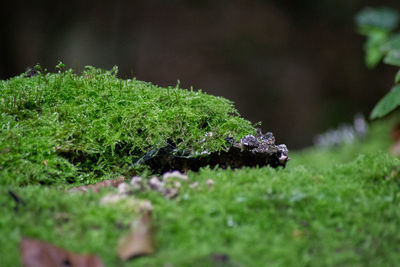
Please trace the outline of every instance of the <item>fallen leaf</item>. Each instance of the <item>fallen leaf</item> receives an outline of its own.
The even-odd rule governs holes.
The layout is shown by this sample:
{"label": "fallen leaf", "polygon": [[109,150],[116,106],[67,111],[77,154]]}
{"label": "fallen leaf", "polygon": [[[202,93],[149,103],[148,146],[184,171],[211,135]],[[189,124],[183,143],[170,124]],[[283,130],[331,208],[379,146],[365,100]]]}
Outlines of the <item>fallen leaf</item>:
{"label": "fallen leaf", "polygon": [[293,238],[301,238],[305,235],[304,234],[301,230],[297,229],[295,229],[292,234]]}
{"label": "fallen leaf", "polygon": [[397,124],[392,128],[391,135],[393,141],[392,145],[390,149],[390,153],[394,156],[396,156],[396,157],[400,155],[400,125],[398,124]]}
{"label": "fallen leaf", "polygon": [[400,141],[395,142],[391,147],[390,150],[391,155],[395,156],[396,157],[400,155]]}
{"label": "fallen leaf", "polygon": [[90,190],[94,191],[95,192],[99,192],[101,188],[108,187],[117,187],[126,180],[124,176],[120,176],[114,179],[104,180],[97,183],[84,186],[80,186],[72,188],[67,191],[72,192],[86,192]]}
{"label": "fallen leaf", "polygon": [[400,124],[396,124],[392,129],[391,133],[392,141],[395,142],[400,140]]}
{"label": "fallen leaf", "polygon": [[70,252],[62,248],[57,247],[46,242],[41,241],[27,238],[23,238],[20,243],[20,247],[21,261],[24,267],[55,267],[59,266],[61,267],[65,266],[76,267],[102,267],[104,266],[100,259],[93,255],[82,255]]}
{"label": "fallen leaf", "polygon": [[152,245],[151,227],[152,221],[151,216],[151,212],[145,212],[140,218],[132,223],[133,226],[131,231],[128,235],[124,236],[120,239],[119,244],[117,251],[119,258],[125,261],[134,257],[146,255],[150,254],[154,252]]}

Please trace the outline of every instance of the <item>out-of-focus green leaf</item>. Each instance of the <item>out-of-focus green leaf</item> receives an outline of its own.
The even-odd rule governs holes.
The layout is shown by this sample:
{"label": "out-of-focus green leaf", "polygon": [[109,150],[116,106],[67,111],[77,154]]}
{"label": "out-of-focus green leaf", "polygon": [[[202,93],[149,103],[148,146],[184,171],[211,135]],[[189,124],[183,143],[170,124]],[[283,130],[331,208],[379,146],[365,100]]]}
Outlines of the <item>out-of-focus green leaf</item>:
{"label": "out-of-focus green leaf", "polygon": [[400,50],[396,49],[392,50],[390,50],[384,59],[384,63],[391,65],[397,66],[400,67]]}
{"label": "out-of-focus green leaf", "polygon": [[[367,40],[364,47],[366,53],[365,60],[367,67],[372,68],[376,66],[390,51],[399,48],[400,50],[400,35],[397,35],[389,39],[391,35],[392,30],[398,26],[399,20],[399,14],[393,9],[384,7],[380,8],[365,8],[358,13],[356,17],[356,22],[358,26],[358,30],[360,34],[367,36]],[[395,53],[387,59],[387,64],[397,64],[397,61],[391,58]]]}
{"label": "out-of-focus green leaf", "polygon": [[367,67],[372,69],[373,68],[380,62],[384,55],[378,48],[373,47],[371,48],[367,48],[366,51],[365,59],[365,63],[367,66]]}
{"label": "out-of-focus green leaf", "polygon": [[385,58],[384,59],[384,63],[391,65],[398,66],[400,66],[400,34],[397,34],[393,36],[386,42],[380,47],[381,52],[386,54]]}
{"label": "out-of-focus green leaf", "polygon": [[[367,38],[364,48],[365,52],[365,60],[367,67],[372,68],[376,66],[383,58],[384,63],[400,67],[400,34],[393,34],[393,30],[398,26],[400,17],[398,12],[393,9],[384,7],[378,8],[371,8],[369,7],[362,10],[357,14],[355,19],[358,26],[359,33],[366,36]],[[383,97],[375,106],[370,115],[371,120],[372,119],[383,117],[395,109],[400,105],[400,69],[395,78],[395,84],[398,84],[392,88],[390,92]]]}
{"label": "out-of-focus green leaf", "polygon": [[395,78],[395,83],[399,83],[400,81],[400,70],[399,70],[396,75]]}
{"label": "out-of-focus green leaf", "polygon": [[373,119],[380,118],[386,115],[392,111],[400,105],[400,85],[397,85],[392,88],[390,92],[383,97],[376,105],[372,111],[369,119]]}
{"label": "out-of-focus green leaf", "polygon": [[365,60],[367,67],[372,68],[376,66],[384,56],[385,54],[385,50],[381,48],[387,43],[387,42],[389,34],[387,31],[381,29],[373,28],[369,28],[368,31],[367,36],[367,40],[365,44],[364,49],[366,53],[365,56]]}
{"label": "out-of-focus green leaf", "polygon": [[391,50],[400,50],[400,34],[394,34],[394,35],[390,37],[390,39],[381,46],[381,50],[387,53],[388,52]]}
{"label": "out-of-focus green leaf", "polygon": [[384,29],[390,31],[397,27],[399,20],[399,15],[397,11],[393,9],[385,7],[377,8],[373,8],[367,7],[362,10],[357,14],[355,19],[358,26],[362,28],[379,28]]}

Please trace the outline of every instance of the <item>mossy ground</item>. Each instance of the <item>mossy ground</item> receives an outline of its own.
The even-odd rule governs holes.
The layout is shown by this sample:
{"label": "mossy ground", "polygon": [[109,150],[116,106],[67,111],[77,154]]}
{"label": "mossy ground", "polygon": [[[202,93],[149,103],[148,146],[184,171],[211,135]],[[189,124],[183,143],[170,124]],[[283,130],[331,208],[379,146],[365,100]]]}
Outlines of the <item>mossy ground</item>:
{"label": "mossy ground", "polygon": [[138,166],[132,164],[152,148],[165,146],[167,142],[188,155],[196,155],[205,150],[211,152],[227,148],[226,137],[240,138],[255,131],[250,122],[241,118],[231,102],[226,99],[205,94],[200,91],[184,90],[175,87],[161,88],[145,82],[134,80],[124,80],[116,78],[117,68],[107,71],[88,66],[82,75],[77,75],[71,70],[61,70],[59,66],[59,73],[45,73],[41,68],[36,76],[28,77],[24,74],[6,81],[0,81],[0,105],[1,115],[0,142],[1,184],[15,184],[19,185],[40,184],[90,183],[106,178],[134,172]]}
{"label": "mossy ground", "polygon": [[[109,266],[164,266],[168,264],[175,266],[222,266],[210,259],[213,253],[229,255],[231,266],[387,266],[396,265],[400,259],[399,249],[400,235],[398,228],[400,217],[399,203],[400,161],[387,153],[390,143],[389,132],[394,120],[390,119],[372,124],[368,137],[351,145],[327,149],[310,149],[289,154],[292,159],[286,168],[273,169],[269,167],[232,170],[211,169],[205,168],[196,173],[188,172],[190,181],[199,181],[199,187],[191,188],[184,183],[177,198],[170,200],[153,191],[138,193],[134,197],[138,199],[150,200],[153,204],[154,237],[157,251],[154,255],[135,259],[124,263],[117,259],[115,251],[118,238],[128,231],[129,224],[138,214],[123,202],[111,206],[99,204],[100,197],[116,189],[106,188],[98,193],[90,192],[85,194],[65,192],[64,188],[72,186],[66,182],[59,181],[50,185],[40,184],[34,179],[18,178],[19,173],[34,172],[30,169],[43,164],[43,160],[52,158],[62,166],[70,164],[51,151],[44,155],[48,146],[58,145],[56,141],[26,131],[35,127],[48,127],[54,131],[62,130],[34,117],[30,119],[31,124],[21,122],[21,130],[13,130],[3,122],[14,123],[16,116],[32,116],[33,111],[11,115],[3,110],[2,115],[2,125],[1,148],[15,149],[10,157],[7,151],[1,153],[0,220],[0,266],[15,266],[20,264],[18,244],[22,236],[44,240],[76,252],[97,254]],[[3,137],[6,130],[32,139],[25,143],[23,138],[11,147],[8,142],[17,139]],[[31,142],[35,136],[41,142],[35,147],[28,146],[27,151],[45,151],[40,153],[19,155],[25,149],[24,144]],[[25,204],[17,207],[7,190],[12,190],[24,200]],[[105,176],[90,175],[91,180],[73,180],[74,185],[110,176],[107,172]],[[92,137],[85,137],[79,143],[84,148],[96,136],[94,131]],[[59,123],[59,115],[49,112],[49,118],[55,117],[54,123]],[[53,173],[40,172],[40,167],[35,171],[45,178]],[[213,179],[215,184],[211,187],[206,184],[207,179]],[[56,172],[56,179],[61,179],[62,175]],[[79,107],[64,107],[73,110]]]}

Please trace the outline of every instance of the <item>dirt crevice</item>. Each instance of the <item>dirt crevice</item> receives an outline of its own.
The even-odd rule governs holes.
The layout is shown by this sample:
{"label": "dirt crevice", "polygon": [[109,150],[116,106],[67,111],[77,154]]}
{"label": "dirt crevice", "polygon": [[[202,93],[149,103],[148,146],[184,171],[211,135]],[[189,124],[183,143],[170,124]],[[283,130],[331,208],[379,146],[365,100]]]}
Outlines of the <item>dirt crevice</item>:
{"label": "dirt crevice", "polygon": [[205,151],[199,155],[191,156],[180,156],[186,153],[179,151],[169,142],[165,146],[152,148],[140,159],[134,165],[145,164],[155,173],[162,173],[174,170],[178,170],[184,172],[189,170],[198,171],[201,167],[210,166],[211,168],[218,166],[221,168],[234,168],[264,166],[268,165],[275,168],[280,166],[285,167],[289,159],[288,154],[288,150],[285,144],[276,145],[274,136],[270,132],[263,134],[258,130],[256,136],[251,135],[247,135],[237,142],[229,136],[225,139],[230,146],[228,150],[224,151],[209,152]]}

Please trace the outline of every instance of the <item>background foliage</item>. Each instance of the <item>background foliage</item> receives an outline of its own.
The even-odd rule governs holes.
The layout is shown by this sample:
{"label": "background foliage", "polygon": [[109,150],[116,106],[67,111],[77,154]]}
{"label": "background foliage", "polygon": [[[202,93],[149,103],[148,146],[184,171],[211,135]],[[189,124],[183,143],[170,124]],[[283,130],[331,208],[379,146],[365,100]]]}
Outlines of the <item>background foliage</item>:
{"label": "background foliage", "polygon": [[19,74],[38,63],[50,70],[60,60],[80,72],[87,64],[109,70],[115,65],[119,66],[119,76],[126,79],[134,77],[165,87],[174,86],[179,78],[182,88],[199,88],[210,94],[225,97],[233,101],[242,116],[253,122],[263,121],[263,132],[272,131],[279,142],[287,144],[289,148],[300,148],[311,144],[313,135],[344,122],[351,122],[355,113],[368,114],[378,99],[382,97],[390,87],[395,70],[382,64],[373,71],[368,70],[362,62],[363,54],[361,48],[365,39],[355,33],[354,15],[365,6],[388,6],[400,10],[400,2],[396,0],[323,0],[319,1],[259,0],[217,0],[211,1],[185,0],[115,1],[94,5],[76,0],[66,2],[15,0],[0,8],[0,78],[5,79]]}
{"label": "background foliage", "polygon": [[[400,34],[393,31],[398,27],[399,19],[399,13],[395,10],[384,7],[382,8],[366,8],[359,12],[356,17],[356,21],[359,29],[359,32],[367,37],[367,40],[364,47],[366,55],[365,60],[367,67],[374,68],[383,59],[384,63],[400,68]],[[372,119],[383,117],[392,111],[400,105],[400,76],[400,71],[399,69],[394,79],[395,84],[391,91],[380,100],[372,111],[370,117]]]}

